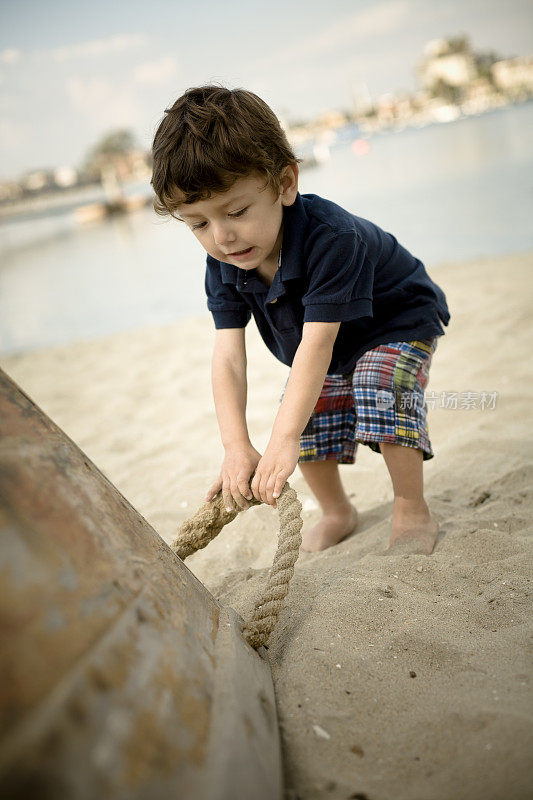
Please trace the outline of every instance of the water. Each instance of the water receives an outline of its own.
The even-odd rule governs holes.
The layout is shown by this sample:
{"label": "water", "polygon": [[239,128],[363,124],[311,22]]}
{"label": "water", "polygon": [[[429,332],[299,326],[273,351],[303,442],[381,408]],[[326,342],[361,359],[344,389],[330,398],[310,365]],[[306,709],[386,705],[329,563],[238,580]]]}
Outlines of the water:
{"label": "water", "polygon": [[[300,191],[322,195],[391,232],[425,264],[438,281],[438,269],[445,269],[446,262],[512,253],[533,248],[532,210],[533,180],[533,155],[527,136],[533,121],[533,102],[450,123],[373,135],[368,155],[356,156],[349,141],[332,148],[329,163],[301,171]],[[6,354],[154,324],[169,323],[190,314],[207,313],[204,289],[204,252],[189,231],[174,220],[164,221],[147,208],[125,216],[79,228],[68,210],[0,225],[0,350]]]}

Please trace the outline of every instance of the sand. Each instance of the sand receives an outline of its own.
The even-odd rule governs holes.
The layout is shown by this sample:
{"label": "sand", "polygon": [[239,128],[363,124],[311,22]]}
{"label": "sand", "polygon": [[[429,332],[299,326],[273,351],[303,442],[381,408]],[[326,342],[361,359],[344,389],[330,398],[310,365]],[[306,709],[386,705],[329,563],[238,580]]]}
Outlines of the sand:
{"label": "sand", "polygon": [[[425,464],[426,498],[441,527],[433,555],[383,555],[389,536],[393,492],[382,457],[360,446],[355,465],[341,465],[342,478],[362,517],[358,532],[323,553],[301,553],[287,600],[269,649],[282,735],[287,798],[366,798],[370,800],[515,800],[532,796],[533,708],[531,689],[531,539],[533,489],[531,320],[533,253],[441,266],[433,274],[447,294],[453,320],[434,357],[428,389],[437,400],[428,417],[435,458]],[[0,359],[3,369],[63,428],[169,543],[180,523],[194,513],[218,472],[223,458],[210,386],[210,355],[215,329],[207,313],[174,324]],[[220,601],[247,616],[264,581],[277,541],[277,513],[265,505],[240,514],[206,549],[188,558],[186,564]],[[253,445],[264,452],[288,370],[267,352],[252,321],[247,330],[249,373],[248,421]],[[303,502],[305,527],[317,521],[320,513],[297,468],[289,480]],[[479,394],[458,396],[458,409],[440,407],[442,392],[449,403],[451,392]],[[480,409],[482,391],[490,407]]]}

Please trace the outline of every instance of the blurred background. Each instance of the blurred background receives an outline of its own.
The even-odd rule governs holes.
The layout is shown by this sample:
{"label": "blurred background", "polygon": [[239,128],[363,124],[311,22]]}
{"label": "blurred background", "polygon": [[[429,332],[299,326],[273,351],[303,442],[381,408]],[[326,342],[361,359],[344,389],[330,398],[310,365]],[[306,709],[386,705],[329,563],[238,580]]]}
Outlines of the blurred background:
{"label": "blurred background", "polygon": [[319,194],[390,231],[434,272],[456,263],[532,249],[533,10],[530,0],[453,0],[447,3],[424,0],[334,0],[328,3],[306,0],[255,2],[199,0],[190,3],[165,1],[74,4],[61,0],[20,3],[1,3],[0,17],[0,353],[13,354],[146,326],[170,323],[191,314],[207,313],[204,286],[204,253],[192,235],[176,221],[159,219],[152,210],[150,146],[162,114],[186,88],[210,82],[249,89],[260,95],[277,113],[302,160],[300,191]]}

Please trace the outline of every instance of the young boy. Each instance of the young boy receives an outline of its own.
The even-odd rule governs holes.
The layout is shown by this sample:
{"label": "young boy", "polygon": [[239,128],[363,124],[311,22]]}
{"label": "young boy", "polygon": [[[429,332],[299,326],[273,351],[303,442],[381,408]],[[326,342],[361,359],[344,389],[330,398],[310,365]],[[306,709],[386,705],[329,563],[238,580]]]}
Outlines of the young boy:
{"label": "young boy", "polygon": [[[443,292],[429,277],[423,264],[380,227],[317,195],[298,193],[298,162],[274,113],[259,97],[249,91],[207,86],[190,89],[167,110],[154,136],[152,185],[156,194],[155,211],[184,221],[207,252],[205,287],[216,330],[212,367],[212,388],[225,457],[219,475],[205,497],[211,500],[221,489],[226,508],[247,508],[252,497],[275,507],[278,495],[298,464],[322,510],[322,519],[303,535],[302,549],[315,552],[336,544],[357,527],[357,512],[345,493],[337,464],[354,462],[358,442],[383,455],[392,481],[394,501],[389,552],[400,550],[431,554],[439,529],[423,497],[423,461],[433,457],[426,421],[424,394],[432,355],[450,317]],[[265,344],[280,361],[291,368],[267,447],[262,455],[251,445],[246,420],[247,395],[245,329],[252,313]]]}

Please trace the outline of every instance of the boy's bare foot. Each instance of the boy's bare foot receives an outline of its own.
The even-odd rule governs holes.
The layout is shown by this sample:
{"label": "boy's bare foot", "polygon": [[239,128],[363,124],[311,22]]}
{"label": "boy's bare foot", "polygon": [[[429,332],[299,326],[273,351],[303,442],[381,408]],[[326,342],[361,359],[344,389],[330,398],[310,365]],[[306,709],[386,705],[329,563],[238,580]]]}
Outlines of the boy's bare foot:
{"label": "boy's bare foot", "polygon": [[358,524],[358,514],[356,509],[351,503],[334,514],[324,514],[319,522],[307,531],[303,532],[301,549],[306,552],[315,552],[323,550],[338,543],[352,532]]}
{"label": "boy's bare foot", "polygon": [[426,505],[425,510],[411,511],[393,511],[392,530],[388,548],[384,553],[392,555],[403,554],[423,554],[428,555],[432,553],[438,536],[438,524]]}

